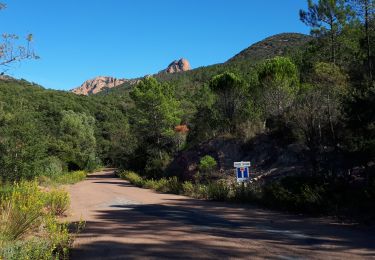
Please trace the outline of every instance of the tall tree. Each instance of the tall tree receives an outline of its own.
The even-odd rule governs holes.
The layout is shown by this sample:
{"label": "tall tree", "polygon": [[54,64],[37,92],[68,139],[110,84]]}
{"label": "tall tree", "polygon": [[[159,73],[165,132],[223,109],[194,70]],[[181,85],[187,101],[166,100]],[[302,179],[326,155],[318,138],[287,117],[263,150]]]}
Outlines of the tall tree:
{"label": "tall tree", "polygon": [[366,58],[366,62],[368,73],[369,79],[373,81],[373,66],[371,56],[372,56],[371,41],[372,41],[371,36],[371,32],[375,29],[371,25],[374,23],[370,23],[374,20],[375,10],[375,0],[351,0],[351,8],[353,9],[356,16],[363,25],[365,37]]}
{"label": "tall tree", "polygon": [[320,0],[316,3],[312,0],[308,0],[308,11],[300,10],[300,17],[301,21],[312,28],[311,31],[312,35],[323,36],[328,33],[330,37],[331,62],[335,64],[336,62],[337,37],[340,32],[345,24],[347,20],[348,10],[345,5],[345,0]]}
{"label": "tall tree", "polygon": [[131,114],[132,123],[138,137],[139,148],[145,152],[146,166],[150,173],[157,174],[161,172],[161,168],[165,167],[165,160],[168,160],[168,153],[174,151],[173,147],[175,131],[174,130],[175,126],[179,125],[181,121],[181,117],[180,103],[175,99],[172,85],[159,83],[156,79],[151,77],[143,80],[135,87],[131,93],[131,97],[134,102],[135,106]]}
{"label": "tall tree", "polygon": [[92,116],[90,116],[85,113],[78,113],[70,110],[68,111],[61,111],[62,117],[60,124],[60,141],[61,139],[60,154],[64,161],[68,163],[68,167],[72,170],[79,169],[84,169],[93,170],[97,166],[96,151],[96,139],[94,134],[95,120]]}
{"label": "tall tree", "polygon": [[224,130],[231,132],[235,131],[237,123],[241,120],[241,115],[244,115],[247,99],[246,97],[247,93],[247,86],[245,82],[238,76],[233,73],[227,72],[213,77],[209,84],[210,89],[217,95],[216,104],[216,108],[219,114],[217,118],[220,118],[222,122],[220,123]]}
{"label": "tall tree", "polygon": [[297,93],[299,88],[298,71],[296,66],[289,58],[281,57],[276,57],[266,61],[258,67],[259,72],[260,94],[261,105],[262,105],[266,117],[279,116],[284,112],[286,108],[290,106]]}
{"label": "tall tree", "polygon": [[320,62],[314,65],[314,70],[311,81],[315,85],[320,89],[322,94],[324,95],[321,101],[324,105],[323,107],[327,114],[331,133],[333,142],[337,142],[335,130],[335,123],[338,119],[341,109],[342,97],[346,94],[347,86],[347,76],[342,72],[338,66],[328,63]]}

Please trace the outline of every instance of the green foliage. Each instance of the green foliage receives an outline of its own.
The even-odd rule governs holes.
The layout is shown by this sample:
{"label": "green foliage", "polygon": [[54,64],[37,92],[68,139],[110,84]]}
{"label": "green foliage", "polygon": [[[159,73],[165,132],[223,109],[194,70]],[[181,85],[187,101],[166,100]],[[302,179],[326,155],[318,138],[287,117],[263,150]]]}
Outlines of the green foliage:
{"label": "green foliage", "polygon": [[260,185],[256,183],[247,184],[243,183],[237,184],[239,183],[234,183],[232,186],[232,193],[233,191],[232,197],[233,195],[232,200],[242,202],[257,202],[261,200],[262,189],[261,185]]}
{"label": "green foliage", "polygon": [[248,87],[246,83],[240,77],[233,73],[227,72],[213,77],[209,84],[210,89],[216,94],[215,110],[217,111],[217,124],[221,126],[221,130],[225,132],[234,132],[240,121],[246,117],[246,109],[244,109],[248,107]]}
{"label": "green foliage", "polygon": [[12,241],[20,238],[24,236],[33,229],[40,225],[41,221],[41,214],[44,204],[42,192],[39,190],[36,182],[24,182],[14,184],[10,194],[1,199],[0,240]]}
{"label": "green foliage", "polygon": [[68,166],[73,170],[82,169],[93,170],[98,165],[95,163],[96,157],[96,140],[94,134],[95,119],[94,118],[83,113],[78,113],[71,111],[62,111],[62,118],[60,124],[60,129],[61,139],[63,142],[60,153],[64,161],[68,162]]}
{"label": "green foliage", "polygon": [[[97,96],[86,97],[59,91],[46,90],[34,84],[21,80],[0,80],[0,178],[8,180],[17,180],[23,178],[31,179],[40,175],[48,175],[62,171],[66,172],[68,168],[76,170],[81,169],[91,170],[101,163],[117,166],[128,162],[135,144],[131,139],[131,132],[124,108],[122,96],[102,98]],[[121,161],[117,158],[121,157]]]}
{"label": "green foliage", "polygon": [[119,174],[120,178],[127,180],[133,184],[139,187],[143,187],[143,186],[145,183],[143,178],[134,172],[130,171],[124,171]]}
{"label": "green foliage", "polygon": [[135,106],[131,113],[134,130],[137,132],[138,144],[143,154],[144,159],[145,169],[148,173],[156,175],[160,174],[165,167],[166,163],[169,163],[169,153],[173,150],[175,133],[173,128],[179,124],[181,115],[180,104],[174,97],[174,91],[171,85],[159,83],[155,78],[146,78],[135,87],[131,93],[131,97]]}
{"label": "green foliage", "polygon": [[331,48],[330,52],[331,62],[336,64],[336,54],[338,46],[339,45],[337,41],[338,34],[342,31],[345,26],[347,21],[347,17],[350,13],[350,9],[346,5],[347,1],[343,0],[320,0],[316,2],[312,0],[308,0],[308,11],[300,10],[300,18],[302,22],[311,27],[311,33],[314,35],[323,37],[329,35],[330,48]]}
{"label": "green foliage", "polygon": [[205,156],[201,158],[199,165],[199,169],[204,172],[211,172],[216,168],[217,164],[216,160],[211,156],[209,155],[205,155]]}
{"label": "green foliage", "polygon": [[48,211],[57,216],[62,216],[67,210],[70,204],[70,199],[69,195],[65,190],[59,189],[53,189],[46,194],[45,201],[45,207],[46,205]]}
{"label": "green foliage", "polygon": [[296,66],[289,58],[281,57],[276,57],[272,59],[267,60],[258,67],[259,79],[261,89],[259,95],[259,102],[266,117],[281,115],[292,103],[299,90],[298,70]]}
{"label": "green foliage", "polygon": [[0,152],[2,155],[0,158],[0,177],[10,180],[16,180],[22,178],[31,178],[42,170],[39,163],[42,159],[46,148],[46,144],[41,130],[37,124],[37,120],[33,118],[33,114],[28,115],[22,108],[22,111],[17,111],[11,114],[9,113],[4,113],[2,125],[0,128],[0,134],[2,137],[0,140]]}
{"label": "green foliage", "polygon": [[71,244],[71,238],[69,234],[67,225],[59,223],[56,218],[56,215],[60,215],[67,207],[69,202],[67,199],[68,195],[65,191],[57,190],[52,190],[51,193],[41,191],[38,186],[37,182],[31,182],[23,181],[9,186],[8,191],[1,197],[0,204],[0,258],[9,259],[66,259],[68,256],[68,249]]}
{"label": "green foliage", "polygon": [[194,185],[193,183],[189,181],[185,181],[184,183],[183,181],[182,188],[183,194],[188,196],[194,193]]}
{"label": "green foliage", "polygon": [[229,193],[230,191],[230,187],[226,182],[225,180],[220,180],[222,181],[212,182],[208,183],[207,188],[207,198],[211,200],[223,201],[228,200]]}
{"label": "green foliage", "polygon": [[43,185],[50,186],[63,185],[70,184],[74,184],[83,180],[86,179],[87,173],[88,172],[82,171],[72,171],[74,172],[70,172],[51,176],[40,176],[38,179],[39,183]]}

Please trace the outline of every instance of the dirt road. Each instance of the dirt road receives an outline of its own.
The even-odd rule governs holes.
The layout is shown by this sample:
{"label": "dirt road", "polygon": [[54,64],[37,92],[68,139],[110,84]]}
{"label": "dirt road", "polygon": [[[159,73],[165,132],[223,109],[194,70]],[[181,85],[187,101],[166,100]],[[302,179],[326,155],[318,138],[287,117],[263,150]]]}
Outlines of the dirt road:
{"label": "dirt road", "polygon": [[238,258],[255,259],[259,258],[282,259],[375,259],[375,233],[373,229],[338,224],[326,219],[316,219],[296,216],[264,210],[249,206],[195,200],[187,197],[167,194],[158,194],[152,191],[135,187],[127,182],[114,177],[112,170],[90,175],[87,180],[69,187],[72,201],[70,221],[78,221],[81,217],[87,221],[86,228],[75,241],[71,259],[153,259],[158,258],[181,259],[217,259]]}

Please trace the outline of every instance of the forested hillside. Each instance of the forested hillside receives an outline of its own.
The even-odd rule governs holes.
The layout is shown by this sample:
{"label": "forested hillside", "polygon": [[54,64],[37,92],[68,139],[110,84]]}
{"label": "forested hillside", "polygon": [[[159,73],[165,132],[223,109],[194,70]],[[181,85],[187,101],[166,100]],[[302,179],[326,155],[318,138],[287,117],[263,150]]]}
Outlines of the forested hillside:
{"label": "forested hillside", "polygon": [[115,156],[110,146],[121,142],[122,134],[127,124],[120,100],[100,99],[94,97],[90,99],[70,93],[60,91],[46,90],[37,85],[24,81],[10,79],[0,81],[0,150],[1,154],[0,163],[0,173],[3,180],[14,180],[22,178],[31,178],[40,175],[60,174],[65,171],[83,169],[91,170],[103,163],[109,163]]}
{"label": "forested hillside", "polygon": [[[69,93],[47,90],[24,81],[4,80],[0,82],[0,171],[2,179],[11,180],[34,177],[43,174],[58,174],[64,171],[79,169],[92,169],[100,165],[109,165],[134,170],[148,177],[159,178],[172,174],[181,180],[197,180],[205,172],[204,182],[226,178],[225,154],[204,148],[207,143],[222,140],[224,146],[230,142],[235,144],[239,157],[251,159],[249,154],[265,145],[258,140],[267,140],[267,147],[262,153],[298,147],[298,160],[306,162],[298,172],[291,166],[289,173],[300,175],[298,181],[282,182],[278,176],[267,196],[278,203],[291,205],[290,200],[305,200],[321,209],[327,197],[336,194],[345,204],[348,198],[343,195],[345,189],[352,189],[355,198],[364,202],[366,207],[374,200],[375,178],[374,174],[375,156],[375,88],[374,81],[375,25],[373,1],[308,1],[308,8],[300,12],[301,21],[311,27],[312,37],[298,34],[282,34],[271,37],[250,47],[224,63],[173,74],[160,73],[143,79],[140,83],[132,87],[125,85],[87,97],[79,96]],[[199,150],[206,151],[216,162],[210,171],[205,171],[198,165],[201,158],[196,158],[192,166],[188,154]],[[169,171],[175,161],[184,161],[193,170],[186,176],[178,171]],[[272,162],[279,158],[267,158]],[[278,167],[287,166],[279,163]]]}

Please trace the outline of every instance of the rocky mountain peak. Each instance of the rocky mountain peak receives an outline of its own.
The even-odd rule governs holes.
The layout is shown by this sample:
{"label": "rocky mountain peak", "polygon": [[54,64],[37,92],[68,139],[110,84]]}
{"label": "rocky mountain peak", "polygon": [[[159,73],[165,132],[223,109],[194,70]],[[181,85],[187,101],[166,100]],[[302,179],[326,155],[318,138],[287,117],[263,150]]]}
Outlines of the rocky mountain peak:
{"label": "rocky mountain peak", "polygon": [[173,73],[186,71],[191,70],[191,67],[189,62],[187,59],[181,58],[181,59],[173,61],[174,62],[170,63],[168,67],[163,72],[169,73]]}
{"label": "rocky mountain peak", "polygon": [[86,81],[79,87],[72,89],[71,91],[76,94],[82,95],[86,95],[95,94],[107,88],[112,88],[120,85],[128,81],[127,79],[118,79],[113,77],[105,76],[99,76],[92,79]]}

